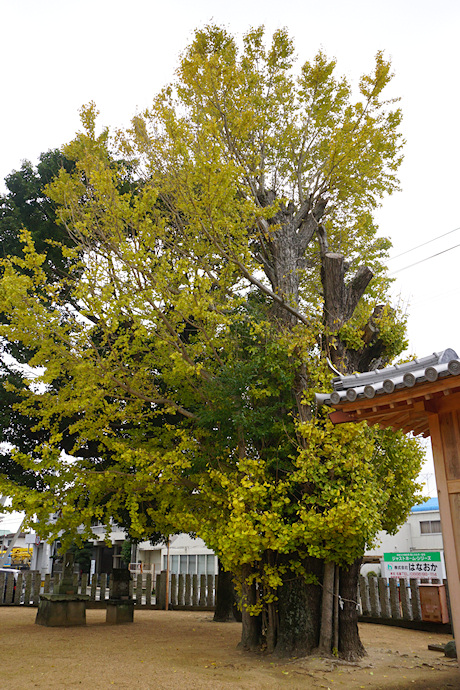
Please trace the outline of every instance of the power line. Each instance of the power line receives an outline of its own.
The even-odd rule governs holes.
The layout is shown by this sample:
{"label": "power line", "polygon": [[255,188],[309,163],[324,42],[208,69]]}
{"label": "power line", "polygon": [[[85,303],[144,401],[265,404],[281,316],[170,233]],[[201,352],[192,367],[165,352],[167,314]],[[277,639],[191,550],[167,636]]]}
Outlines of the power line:
{"label": "power line", "polygon": [[429,256],[402,268],[389,273],[389,275],[393,275],[400,272],[422,263],[436,257],[448,252],[456,248],[460,247],[460,243],[456,245],[437,253]]}
{"label": "power line", "polygon": [[[423,243],[409,249],[399,254],[389,258],[391,260],[398,258],[417,249],[427,245],[435,241],[453,233],[460,230],[460,226],[452,230],[442,234]],[[403,270],[405,269],[400,269]]]}
{"label": "power line", "polygon": [[410,305],[411,310],[416,308],[423,304],[424,305],[434,300],[437,300],[442,297],[460,292],[460,288],[454,288],[437,294],[431,295],[420,300],[416,302],[411,302]]}

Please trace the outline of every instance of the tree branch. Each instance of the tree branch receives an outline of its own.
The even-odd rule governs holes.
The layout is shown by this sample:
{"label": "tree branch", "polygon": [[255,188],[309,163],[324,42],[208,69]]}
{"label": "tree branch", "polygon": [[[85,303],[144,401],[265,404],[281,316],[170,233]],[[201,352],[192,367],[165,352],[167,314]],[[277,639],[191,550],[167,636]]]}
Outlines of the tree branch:
{"label": "tree branch", "polygon": [[322,279],[324,299],[324,323],[332,331],[337,331],[351,318],[361,297],[364,293],[373,276],[372,270],[364,266],[359,268],[354,278],[348,286],[345,283],[345,264],[343,255],[327,251],[322,257]]}
{"label": "tree branch", "polygon": [[361,266],[358,270],[352,281],[348,286],[347,290],[346,309],[344,316],[345,321],[351,318],[361,298],[374,275],[370,268],[366,266]]}

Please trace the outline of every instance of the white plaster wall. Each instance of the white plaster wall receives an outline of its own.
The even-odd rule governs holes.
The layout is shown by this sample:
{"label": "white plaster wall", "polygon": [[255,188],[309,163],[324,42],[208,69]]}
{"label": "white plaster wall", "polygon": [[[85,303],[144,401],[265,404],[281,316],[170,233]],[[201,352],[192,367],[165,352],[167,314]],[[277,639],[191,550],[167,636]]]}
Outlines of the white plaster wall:
{"label": "white plaster wall", "polygon": [[171,538],[170,545],[170,554],[213,554],[212,550],[208,548],[203,540],[199,538],[193,538],[186,534],[179,534]]}
{"label": "white plaster wall", "polygon": [[378,533],[376,544],[372,549],[366,550],[366,555],[379,556],[386,552],[401,552],[410,551],[412,544],[411,526],[406,522],[395,535],[391,535],[384,531]]}

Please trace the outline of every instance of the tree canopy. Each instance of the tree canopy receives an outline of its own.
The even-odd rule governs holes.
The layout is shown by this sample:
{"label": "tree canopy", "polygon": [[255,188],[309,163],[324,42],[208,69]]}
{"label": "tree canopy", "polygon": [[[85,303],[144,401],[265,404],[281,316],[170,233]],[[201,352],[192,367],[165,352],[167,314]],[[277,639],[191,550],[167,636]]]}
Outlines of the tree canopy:
{"label": "tree canopy", "polygon": [[[73,163],[55,149],[42,154],[36,167],[28,161],[24,161],[19,171],[12,172],[5,180],[7,191],[0,199],[0,234],[3,257],[12,255],[23,258],[23,244],[20,238],[22,228],[27,227],[33,239],[36,249],[45,255],[44,266],[49,282],[60,280],[66,271],[66,261],[60,248],[73,243],[64,227],[58,225],[55,205],[45,192],[45,188],[57,174],[61,167],[71,171]],[[24,367],[32,356],[34,348],[25,348],[21,342],[2,338],[1,343],[0,384],[0,440],[2,444],[0,452],[0,471],[17,482],[38,489],[42,487],[41,479],[32,471],[27,471],[11,457],[11,447],[32,455],[35,449],[46,437],[46,433],[41,429],[32,430],[33,424],[28,416],[16,408],[21,399],[20,391],[27,387]],[[8,323],[8,315],[2,310],[0,314],[0,322]]]}
{"label": "tree canopy", "polygon": [[[405,347],[404,319],[388,302],[384,263],[390,242],[377,236],[372,214],[384,195],[398,189],[396,172],[401,159],[400,110],[382,94],[391,77],[390,65],[378,52],[373,72],[360,79],[358,97],[322,53],[294,73],[294,47],[285,30],[277,31],[266,48],[263,28],[248,31],[241,45],[223,29],[212,26],[198,32],[182,56],[175,81],[156,97],[150,109],[136,116],[125,131],[98,130],[95,104],[82,108],[83,131],[62,151],[73,167],[61,170],[46,192],[72,242],[58,243],[66,262],[65,276],[49,281],[45,257],[25,222],[22,255],[4,258],[0,294],[7,318],[0,335],[30,351],[29,366],[40,372],[34,385],[19,391],[21,413],[30,417],[45,435],[33,453],[18,452],[15,459],[46,484],[39,495],[3,477],[0,488],[14,497],[14,506],[36,516],[43,537],[64,530],[70,542],[80,524],[88,538],[92,519],[129,519],[131,537],[143,537],[154,524],[163,534],[192,530],[204,537],[239,581],[247,614],[243,642],[249,647],[264,638],[268,649],[290,654],[307,652],[318,643],[323,561],[342,567],[342,582],[380,528],[395,530],[412,506],[421,459],[420,447],[400,435],[351,425],[334,428],[313,403],[313,392],[328,384],[326,355],[344,372],[392,361]],[[286,613],[294,598],[309,602],[310,614],[296,612],[303,622],[295,631]],[[63,438],[71,436],[73,445],[62,454]],[[50,525],[48,514],[59,512],[58,521]],[[350,652],[343,633],[340,651]]]}

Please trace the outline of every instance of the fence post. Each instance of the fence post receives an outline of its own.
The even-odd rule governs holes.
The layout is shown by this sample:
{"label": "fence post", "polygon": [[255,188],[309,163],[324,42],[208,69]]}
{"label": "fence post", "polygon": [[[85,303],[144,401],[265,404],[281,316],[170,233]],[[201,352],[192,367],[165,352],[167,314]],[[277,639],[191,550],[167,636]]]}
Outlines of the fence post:
{"label": "fence post", "polygon": [[390,597],[391,617],[394,619],[400,619],[401,617],[399,597],[398,586],[397,580],[394,578],[390,578],[389,581]]}
{"label": "fence post", "polygon": [[15,577],[11,576],[7,578],[7,582],[5,596],[5,604],[11,604],[13,601],[13,596],[14,578]]}
{"label": "fence post", "polygon": [[399,579],[400,587],[400,597],[402,609],[402,615],[404,620],[412,620],[412,612],[411,603],[407,589],[407,581],[404,577]]}
{"label": "fence post", "polygon": [[91,578],[91,582],[90,599],[93,601],[97,600],[96,599],[97,581],[97,574],[95,573],[94,572]]}
{"label": "fence post", "polygon": [[59,585],[61,578],[61,574],[59,573],[55,573],[53,576],[53,593],[57,593]]}
{"label": "fence post", "polygon": [[30,605],[31,596],[32,588],[32,581],[33,573],[34,572],[30,571],[26,573],[25,578],[24,604],[26,606]]}
{"label": "fence post", "polygon": [[418,621],[422,620],[421,611],[420,597],[419,590],[419,582],[413,577],[410,582],[411,596],[412,612],[413,616],[413,620]]}
{"label": "fence post", "polygon": [[361,602],[362,612],[362,616],[371,616],[371,609],[369,593],[369,584],[368,580],[365,576],[359,575],[359,589]]}
{"label": "fence post", "polygon": [[19,572],[16,583],[16,588],[14,594],[14,604],[17,605],[21,604],[22,591],[23,587],[23,572]]}
{"label": "fence post", "polygon": [[5,583],[6,573],[4,572],[0,572],[0,605],[1,605],[5,602],[3,602],[5,587]]}
{"label": "fence post", "polygon": [[391,615],[389,601],[389,596],[387,579],[382,577],[378,578],[379,599],[380,601],[381,617],[386,618],[391,618]]}
{"label": "fence post", "polygon": [[191,574],[186,574],[185,579],[185,605],[187,606],[191,606],[191,591],[192,579]]}
{"label": "fence post", "polygon": [[161,583],[161,579],[160,574],[156,574],[155,593],[155,603],[158,607],[159,606],[160,594]]}
{"label": "fence post", "polygon": [[452,622],[452,615],[450,601],[450,597],[448,584],[447,579],[444,579],[441,583],[445,585],[445,588],[447,604],[449,619],[450,622]]}
{"label": "fence post", "polygon": [[136,591],[136,605],[142,605],[142,597],[143,583],[142,579],[143,579],[142,573],[137,574]]}
{"label": "fence post", "polygon": [[160,579],[159,586],[157,594],[157,603],[160,609],[166,609],[166,582],[167,572],[162,570],[158,578]]}
{"label": "fence post", "polygon": [[39,598],[41,585],[41,575],[40,571],[35,571],[33,579],[33,604],[38,606],[39,602]]}
{"label": "fence post", "polygon": [[73,576],[73,585],[75,589],[75,590],[78,594],[78,587],[79,575],[78,573],[74,573]]}
{"label": "fence post", "polygon": [[208,607],[212,607],[214,603],[214,592],[215,576],[211,575],[207,575],[207,594],[206,603]]}
{"label": "fence post", "polygon": [[102,573],[101,575],[100,573],[100,595],[99,600],[101,601],[105,601],[106,595],[107,579],[107,575],[106,573]]}
{"label": "fence post", "polygon": [[177,606],[177,575],[174,573],[171,574],[170,596],[170,600],[172,607]]}
{"label": "fence post", "polygon": [[369,582],[369,591],[370,599],[371,613],[373,617],[380,617],[380,608],[378,588],[377,577],[373,576],[368,578]]}
{"label": "fence post", "polygon": [[150,606],[152,602],[152,575],[153,574],[149,573],[146,576],[146,605]]}
{"label": "fence post", "polygon": [[205,574],[201,574],[200,579],[200,585],[199,602],[199,606],[202,607],[206,607],[206,576]]}
{"label": "fence post", "polygon": [[88,574],[86,573],[82,573],[81,582],[81,594],[86,595],[87,593],[88,578]]}
{"label": "fence post", "polygon": [[192,607],[198,607],[198,578],[197,574],[193,574],[192,583]]}
{"label": "fence post", "polygon": [[44,584],[44,593],[50,593],[51,583],[51,576],[48,572],[46,575],[45,573]]}
{"label": "fence post", "polygon": [[180,606],[184,606],[184,585],[185,577],[183,573],[180,573],[178,579],[178,605]]}

